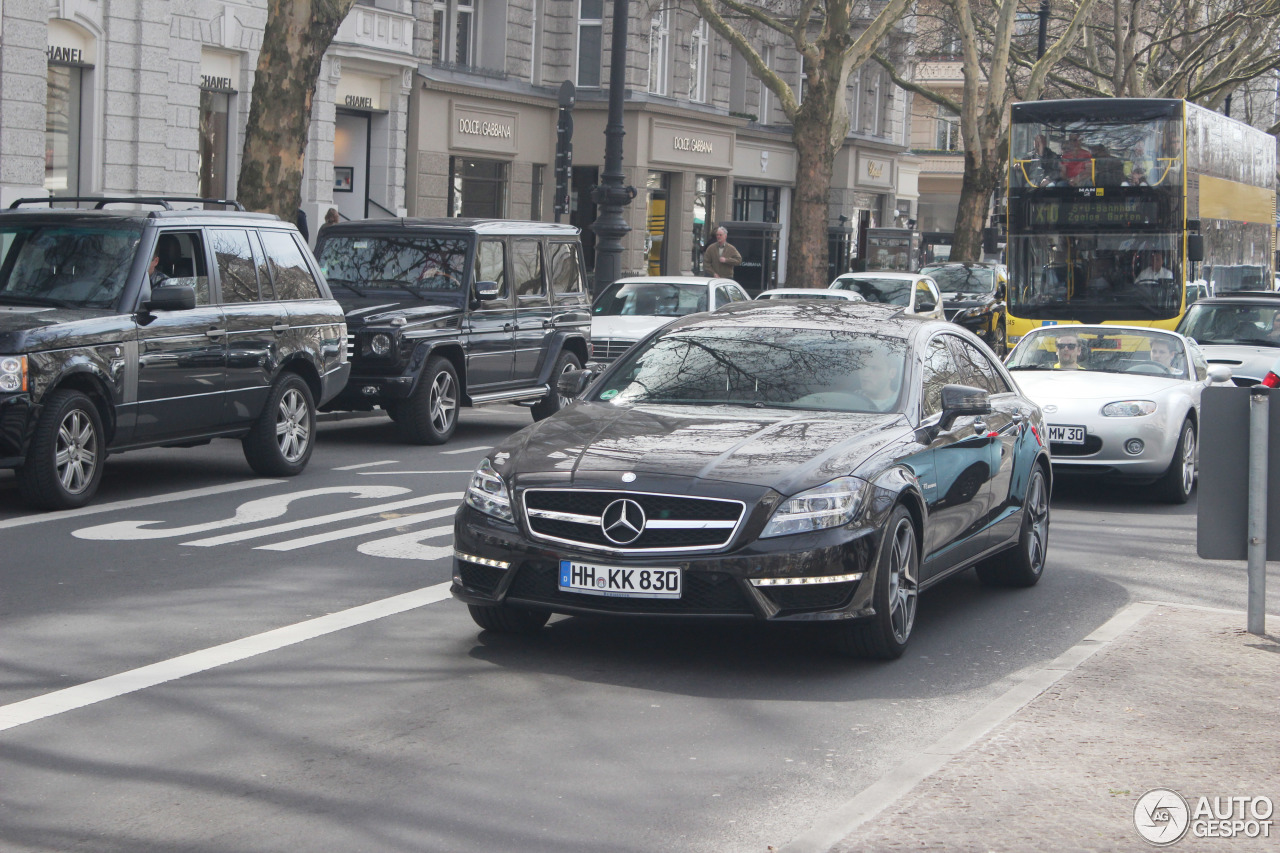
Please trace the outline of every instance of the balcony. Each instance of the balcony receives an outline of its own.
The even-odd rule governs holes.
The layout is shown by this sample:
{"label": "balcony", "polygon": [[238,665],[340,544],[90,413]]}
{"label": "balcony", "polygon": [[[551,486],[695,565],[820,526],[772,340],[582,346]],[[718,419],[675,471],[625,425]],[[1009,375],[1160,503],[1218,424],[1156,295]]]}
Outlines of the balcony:
{"label": "balcony", "polygon": [[921,176],[934,175],[949,175],[962,176],[964,172],[964,155],[962,151],[951,152],[932,149],[914,149],[912,153],[919,158]]}
{"label": "balcony", "polygon": [[364,5],[355,5],[340,27],[334,39],[335,43],[351,45],[382,53],[390,53],[413,58],[413,33],[414,15],[391,11]]}

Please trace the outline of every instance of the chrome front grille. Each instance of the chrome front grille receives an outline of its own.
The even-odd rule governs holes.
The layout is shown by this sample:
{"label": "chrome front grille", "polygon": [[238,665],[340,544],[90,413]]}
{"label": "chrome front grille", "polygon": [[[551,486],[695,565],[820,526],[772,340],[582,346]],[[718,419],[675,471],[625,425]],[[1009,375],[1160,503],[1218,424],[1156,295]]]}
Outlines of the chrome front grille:
{"label": "chrome front grille", "polygon": [[[525,515],[532,534],[539,539],[617,553],[643,553],[714,550],[727,546],[732,540],[745,512],[745,504],[740,501],[638,492],[574,489],[527,489],[522,496]],[[630,521],[636,522],[635,507],[643,514],[643,523],[634,539],[627,541],[629,530],[622,530],[615,536],[606,533],[605,515],[620,513],[617,502],[630,501]]]}
{"label": "chrome front grille", "polygon": [[348,333],[346,338],[347,350],[347,356],[349,362],[354,359],[356,347],[356,337],[354,333]]}
{"label": "chrome front grille", "polygon": [[601,363],[610,363],[625,353],[637,342],[633,340],[601,339],[593,339],[592,345],[593,349],[592,360]]}

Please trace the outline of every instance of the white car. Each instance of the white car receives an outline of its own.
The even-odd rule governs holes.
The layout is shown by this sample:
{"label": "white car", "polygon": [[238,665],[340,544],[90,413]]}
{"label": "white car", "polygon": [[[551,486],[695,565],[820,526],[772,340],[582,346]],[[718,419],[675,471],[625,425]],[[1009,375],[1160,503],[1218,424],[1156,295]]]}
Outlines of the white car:
{"label": "white car", "polygon": [[1280,354],[1280,294],[1265,292],[1241,292],[1203,299],[1190,306],[1178,327],[1179,333],[1196,340],[1211,365],[1223,364],[1230,369],[1235,384],[1245,386],[1259,383]]}
{"label": "white car", "polygon": [[657,277],[630,277],[617,280],[598,296],[592,306],[592,361],[601,364],[612,362],[649,333],[679,317],[698,312],[713,311],[730,303],[751,301],[749,295],[738,283],[730,279],[687,276],[661,276]]}
{"label": "white car", "polygon": [[1049,443],[1055,473],[1088,473],[1155,485],[1156,495],[1170,503],[1186,503],[1195,484],[1201,392],[1207,385],[1230,381],[1230,371],[1220,365],[1211,368],[1194,342],[1176,333],[1152,328],[1103,325],[1062,325],[1038,328],[1023,338],[1005,362],[1023,392],[1043,409],[1048,436],[1039,437]]}
{"label": "white car", "polygon": [[859,293],[849,290],[840,290],[805,288],[776,288],[771,290],[766,290],[757,295],[756,300],[836,300],[861,302],[866,301]]}
{"label": "white car", "polygon": [[928,275],[906,272],[859,272],[842,274],[831,283],[829,290],[843,290],[858,293],[868,302],[887,304],[902,307],[906,313],[937,319],[944,319],[943,303],[937,283]]}

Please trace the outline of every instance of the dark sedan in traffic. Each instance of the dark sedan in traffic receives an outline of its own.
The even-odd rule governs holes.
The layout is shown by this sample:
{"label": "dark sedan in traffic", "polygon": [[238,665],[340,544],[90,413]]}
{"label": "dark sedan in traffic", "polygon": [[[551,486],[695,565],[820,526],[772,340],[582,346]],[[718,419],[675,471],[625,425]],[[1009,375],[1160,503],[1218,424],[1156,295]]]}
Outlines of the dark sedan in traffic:
{"label": "dark sedan in traffic", "polygon": [[901,656],[913,631],[919,593],[954,573],[975,566],[984,583],[1031,587],[1043,572],[1048,536],[1051,476],[1042,415],[978,338],[952,324],[905,315],[891,306],[848,303],[743,304],[684,318],[650,335],[597,378],[585,372],[564,376],[560,392],[579,399],[552,417],[511,436],[479,464],[456,517],[453,591],[483,629],[515,633],[539,629],[552,614],[608,614],[821,623],[839,652],[882,659]]}

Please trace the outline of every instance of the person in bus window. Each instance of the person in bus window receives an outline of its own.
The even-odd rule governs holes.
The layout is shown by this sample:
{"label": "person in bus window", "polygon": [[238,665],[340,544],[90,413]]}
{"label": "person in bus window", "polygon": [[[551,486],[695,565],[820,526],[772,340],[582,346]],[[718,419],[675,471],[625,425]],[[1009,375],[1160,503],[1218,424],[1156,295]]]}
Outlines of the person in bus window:
{"label": "person in bus window", "polygon": [[1106,146],[1101,143],[1093,147],[1092,151],[1094,158],[1094,181],[1096,186],[1119,186],[1124,183],[1125,175],[1122,160],[1110,153]]}
{"label": "person in bus window", "polygon": [[1033,179],[1038,186],[1048,186],[1060,180],[1062,167],[1061,156],[1050,146],[1045,134],[1037,134],[1034,139],[1034,150],[1029,154],[1028,159],[1034,161],[1036,165]]}
{"label": "person in bus window", "polygon": [[1163,265],[1163,253],[1157,250],[1151,253],[1149,265],[1138,274],[1136,281],[1140,283],[1145,282],[1160,282],[1173,280],[1173,272]]}
{"label": "person in bus window", "polygon": [[1122,186],[1149,186],[1145,169],[1140,166],[1134,166],[1131,173],[1122,184]]}
{"label": "person in bus window", "polygon": [[1082,144],[1080,133],[1071,133],[1068,138],[1068,143],[1062,155],[1063,169],[1063,175],[1070,184],[1078,186],[1092,181],[1092,164],[1093,154]]}
{"label": "person in bus window", "polygon": [[1145,151],[1145,142],[1142,140],[1138,140],[1130,151],[1127,159],[1124,165],[1126,173],[1133,174],[1140,170],[1145,176],[1151,168],[1151,163]]}

